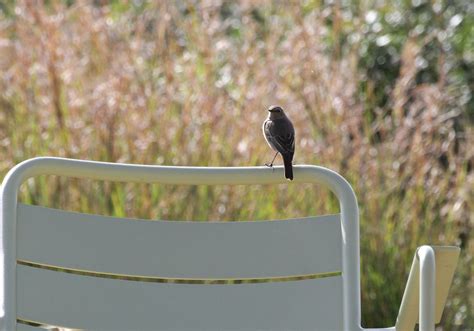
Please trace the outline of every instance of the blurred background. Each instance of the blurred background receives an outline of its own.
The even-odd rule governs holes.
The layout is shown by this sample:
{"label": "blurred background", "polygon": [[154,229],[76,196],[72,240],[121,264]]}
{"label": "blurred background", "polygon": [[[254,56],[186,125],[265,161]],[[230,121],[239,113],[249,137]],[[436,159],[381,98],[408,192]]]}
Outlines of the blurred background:
{"label": "blurred background", "polygon": [[[56,156],[113,162],[205,166],[252,166],[267,163],[274,156],[262,137],[261,126],[270,104],[282,105],[294,123],[297,134],[295,163],[323,165],[344,175],[355,188],[361,211],[361,262],[363,327],[382,327],[394,325],[415,248],[425,243],[459,245],[463,250],[439,330],[472,330],[474,326],[473,229],[474,221],[474,111],[473,90],[474,68],[474,5],[470,0],[324,1],[226,1],[222,0],[145,2],[139,1],[0,1],[0,179],[17,163],[34,156]],[[207,187],[110,183],[48,177],[28,181],[21,190],[22,202],[110,215],[177,220],[211,220],[230,221],[286,218],[338,212],[338,201],[322,187],[306,185]]]}

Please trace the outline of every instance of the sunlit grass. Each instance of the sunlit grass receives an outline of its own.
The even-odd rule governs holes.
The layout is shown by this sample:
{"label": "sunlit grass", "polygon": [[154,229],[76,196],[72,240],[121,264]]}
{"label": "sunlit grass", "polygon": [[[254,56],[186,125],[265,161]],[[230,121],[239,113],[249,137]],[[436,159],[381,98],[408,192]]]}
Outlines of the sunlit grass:
{"label": "sunlit grass", "polygon": [[[234,5],[210,2],[199,5],[170,3],[134,5],[117,3],[101,6],[85,3],[68,6],[60,2],[38,5],[20,1],[0,23],[0,174],[27,158],[44,155],[129,163],[206,166],[241,166],[262,165],[273,156],[262,136],[260,127],[269,104],[281,104],[294,122],[297,134],[295,163],[318,164],[340,172],[354,186],[361,210],[362,307],[364,326],[380,327],[394,325],[409,269],[416,247],[426,243],[463,245],[463,251],[444,317],[444,330],[463,330],[474,321],[472,266],[473,246],[470,240],[473,218],[474,185],[472,124],[460,121],[463,108],[457,102],[456,86],[441,73],[437,81],[418,83],[417,76],[422,70],[415,61],[433,39],[413,36],[403,39],[400,54],[400,69],[390,86],[380,86],[365,73],[360,51],[364,30],[363,16],[346,19],[338,6],[321,7],[312,1],[302,7],[265,1],[258,7],[247,1]],[[330,193],[318,186],[302,185],[207,187],[110,183],[43,177],[28,182],[22,189],[21,201],[85,212],[144,218],[205,221],[210,220],[235,221],[286,218],[338,212],[337,200]],[[433,66],[440,72],[447,70],[441,57]],[[386,103],[380,104],[381,89],[389,88]],[[361,38],[348,38],[349,32]]]}

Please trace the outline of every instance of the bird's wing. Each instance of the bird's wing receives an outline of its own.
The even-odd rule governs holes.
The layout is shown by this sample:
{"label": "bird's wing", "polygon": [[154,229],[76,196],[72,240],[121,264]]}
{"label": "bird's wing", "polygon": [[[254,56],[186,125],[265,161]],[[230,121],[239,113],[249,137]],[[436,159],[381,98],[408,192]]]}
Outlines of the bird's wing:
{"label": "bird's wing", "polygon": [[286,153],[294,153],[295,145],[295,137],[294,133],[288,133],[290,134],[282,135],[278,135],[274,136],[274,138],[277,142]]}
{"label": "bird's wing", "polygon": [[264,124],[264,132],[268,142],[275,149],[282,154],[293,154],[295,147],[295,137],[293,129],[289,132],[280,132],[286,130],[279,130],[273,121],[266,121]]}

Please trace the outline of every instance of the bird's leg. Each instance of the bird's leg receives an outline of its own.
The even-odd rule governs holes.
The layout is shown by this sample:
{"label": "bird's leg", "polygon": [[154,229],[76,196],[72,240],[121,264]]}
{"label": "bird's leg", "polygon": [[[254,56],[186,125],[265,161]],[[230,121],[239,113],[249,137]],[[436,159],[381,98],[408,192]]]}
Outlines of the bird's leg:
{"label": "bird's leg", "polygon": [[273,163],[276,158],[278,154],[278,153],[277,151],[274,157],[271,162],[272,163],[265,163],[265,166],[272,168],[273,168]]}

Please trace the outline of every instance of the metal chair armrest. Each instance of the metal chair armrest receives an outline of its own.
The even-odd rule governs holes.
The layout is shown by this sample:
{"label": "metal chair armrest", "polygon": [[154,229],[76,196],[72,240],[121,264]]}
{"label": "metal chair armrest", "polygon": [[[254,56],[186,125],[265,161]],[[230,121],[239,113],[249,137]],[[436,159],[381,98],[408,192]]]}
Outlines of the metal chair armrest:
{"label": "metal chair armrest", "polygon": [[415,324],[420,323],[420,331],[433,331],[435,324],[440,322],[460,252],[460,248],[453,246],[422,246],[417,249],[412,265],[398,315],[395,329],[402,331],[414,330]]}

